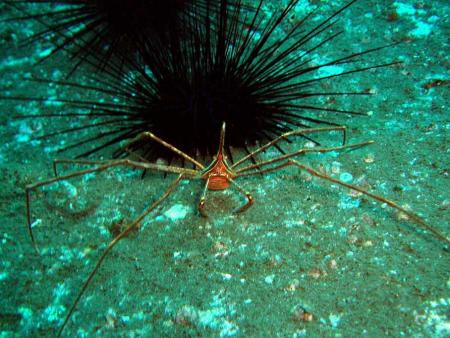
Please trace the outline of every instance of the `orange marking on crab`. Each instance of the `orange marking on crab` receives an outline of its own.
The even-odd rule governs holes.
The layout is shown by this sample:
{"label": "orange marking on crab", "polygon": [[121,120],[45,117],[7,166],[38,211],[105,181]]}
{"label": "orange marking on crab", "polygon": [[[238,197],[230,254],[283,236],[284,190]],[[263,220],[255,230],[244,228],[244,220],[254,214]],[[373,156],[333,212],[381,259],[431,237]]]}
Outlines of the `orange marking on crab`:
{"label": "orange marking on crab", "polygon": [[207,186],[208,190],[223,190],[227,189],[230,185],[230,177],[232,180],[235,176],[228,166],[224,159],[221,151],[218,152],[216,160],[212,164],[212,165],[207,168],[202,176],[203,179],[208,182]]}
{"label": "orange marking on crab", "polygon": [[224,190],[228,188],[229,186],[229,182],[227,178],[225,177],[217,176],[213,176],[209,182],[208,187],[209,190]]}
{"label": "orange marking on crab", "polygon": [[206,171],[202,176],[203,179],[207,180],[209,179],[207,187],[210,190],[223,190],[227,189],[230,185],[230,178],[233,178],[234,176],[224,161],[222,154],[219,153],[216,160],[211,168]]}
{"label": "orange marking on crab", "polygon": [[206,188],[209,190],[224,190],[229,188],[231,181],[236,176],[226,161],[226,158],[223,154],[224,143],[225,133],[225,123],[223,123],[221,131],[218,152],[213,161],[208,167],[204,169],[201,178],[208,182]]}

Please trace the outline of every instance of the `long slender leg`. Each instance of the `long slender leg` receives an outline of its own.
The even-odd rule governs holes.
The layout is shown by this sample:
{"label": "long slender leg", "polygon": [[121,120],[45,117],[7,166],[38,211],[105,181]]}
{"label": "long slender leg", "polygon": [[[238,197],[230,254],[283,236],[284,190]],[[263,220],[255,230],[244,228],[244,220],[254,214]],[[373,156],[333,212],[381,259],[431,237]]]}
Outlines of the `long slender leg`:
{"label": "long slender leg", "polygon": [[426,229],[432,233],[438,238],[442,240],[448,244],[450,244],[450,237],[446,236],[436,229],[428,224],[421,218],[413,212],[407,210],[396,203],[390,200],[383,197],[364,190],[358,187],[344,182],[317,171],[296,161],[291,159],[290,163],[304,170],[308,171],[311,175],[327,180],[345,187],[349,189],[357,191],[362,193],[380,202],[385,203],[391,207],[400,211],[408,216],[412,220],[417,224],[421,226]]}
{"label": "long slender leg", "polygon": [[[54,175],[58,177],[57,165],[60,164],[73,164],[92,165],[100,165],[105,164],[105,161],[99,160],[95,160],[75,159],[56,159],[54,160],[53,161],[53,167]],[[138,154],[126,148],[125,147],[125,151],[131,155],[134,155],[138,157],[140,161],[146,163],[150,163],[149,161]]]}
{"label": "long slender leg", "polygon": [[233,180],[234,179],[229,178],[229,181],[233,184],[236,189],[246,197],[247,201],[244,205],[234,210],[233,213],[241,213],[245,211],[253,205],[254,201],[254,200],[252,196],[248,191],[244,189]]}
{"label": "long slender leg", "polygon": [[374,194],[354,185],[349,184],[339,180],[317,171],[312,168],[298,162],[297,160],[290,159],[284,163],[277,166],[265,170],[264,172],[267,172],[281,169],[281,168],[292,165],[304,170],[316,177],[321,178],[345,187],[352,190],[357,191],[374,199],[382,203],[385,203],[391,207],[405,214],[414,222],[423,228],[429,231],[434,234],[437,238],[449,244],[450,244],[450,237],[447,237],[439,231],[430,225],[425,222],[424,220],[414,213],[405,209],[394,202],[381,196]]}
{"label": "long slender leg", "polygon": [[30,203],[30,198],[31,192],[35,190],[40,187],[44,186],[49,185],[56,182],[61,181],[96,172],[100,172],[114,166],[122,165],[121,163],[113,162],[105,163],[105,161],[102,165],[96,168],[87,169],[75,172],[67,175],[56,177],[43,181],[32,184],[26,186],[26,210],[28,230],[31,240],[36,251],[39,252],[34,236],[32,228],[31,218]]}
{"label": "long slender leg", "polygon": [[208,216],[205,210],[205,206],[206,196],[208,188],[210,178],[208,177],[206,181],[202,195],[198,204],[198,209],[201,215],[204,217],[208,218]]}
{"label": "long slender leg", "polygon": [[[335,147],[317,148],[303,148],[297,151],[279,156],[271,159],[254,164],[247,166],[236,171],[236,176],[252,175],[264,173],[268,169],[264,170],[258,168],[267,165],[282,161],[292,157],[302,155],[306,153],[322,153],[352,149],[360,148],[361,147],[372,144],[375,141],[368,141],[364,142]],[[254,172],[246,173],[248,171],[253,170],[251,169],[259,169],[258,171]]]}
{"label": "long slender leg", "polygon": [[[139,154],[138,153],[131,150],[126,146],[124,149],[126,153],[127,152],[130,155],[136,156],[140,161],[150,163],[150,161],[142,156],[143,155]],[[141,179],[143,179],[144,178],[147,171],[145,168],[143,171],[142,169]],[[170,162],[169,165],[170,167]]]}
{"label": "long slender leg", "polygon": [[53,169],[55,177],[57,177],[58,173],[57,168],[58,164],[74,164],[93,165],[103,165],[108,162],[112,162],[110,161],[103,161],[101,160],[97,161],[93,160],[73,159],[56,159],[54,160],[53,161]]}
{"label": "long slender leg", "polygon": [[[81,176],[91,173],[103,171],[113,167],[122,166],[130,167],[138,169],[146,169],[167,172],[180,174],[184,174],[191,177],[195,176],[199,173],[195,170],[184,168],[173,167],[150,163],[145,163],[133,161],[126,159],[120,159],[122,160],[102,161],[85,161],[81,160],[77,163],[93,165],[98,165],[98,167],[78,171],[65,175],[56,177],[32,184],[26,186],[26,208],[28,231],[35,250],[39,253],[39,252],[33,233],[32,229],[30,205],[30,193],[40,187],[48,185],[60,181],[62,181]],[[71,160],[67,160],[67,163],[75,163]]]}
{"label": "long slender leg", "polygon": [[242,158],[238,161],[234,163],[231,167],[233,169],[249,159],[253,157],[257,154],[265,150],[279,142],[286,139],[291,136],[308,134],[315,133],[334,131],[342,131],[343,135],[343,141],[342,145],[346,144],[346,126],[334,126],[336,127],[312,128],[302,129],[298,129],[288,132],[287,132],[268,142],[262,146],[256,149]]}
{"label": "long slender leg", "polygon": [[78,294],[69,311],[64,321],[57,334],[57,337],[60,337],[63,331],[71,317],[73,313],[81,298],[108,254],[117,243],[135,229],[143,219],[166,199],[167,199],[174,190],[183,177],[183,174],[180,174],[171,184],[165,192],[158,200],[153,203],[140,215],[132,222],[118,235],[110,242],[98,260],[94,268],[89,275]]}
{"label": "long slender leg", "polygon": [[163,140],[152,133],[150,132],[143,132],[138,135],[132,140],[131,140],[125,148],[127,150],[133,143],[144,140],[145,139],[150,139],[155,141],[164,146],[185,159],[197,166],[198,168],[203,169],[205,168],[203,164],[200,163],[185,153],[174,146]]}

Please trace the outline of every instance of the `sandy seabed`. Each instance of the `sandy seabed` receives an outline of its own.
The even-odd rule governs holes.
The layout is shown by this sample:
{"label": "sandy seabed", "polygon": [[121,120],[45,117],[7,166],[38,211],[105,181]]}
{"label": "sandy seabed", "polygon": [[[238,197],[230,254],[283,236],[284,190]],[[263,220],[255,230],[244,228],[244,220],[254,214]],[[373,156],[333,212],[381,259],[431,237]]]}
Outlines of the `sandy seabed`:
{"label": "sandy seabed", "polygon": [[[290,168],[286,170],[239,180],[255,197],[255,206],[237,217],[229,212],[242,200],[233,192],[211,193],[208,202],[210,219],[201,218],[195,208],[204,184],[198,181],[184,181],[163,205],[143,221],[140,231],[131,235],[116,246],[94,278],[65,331],[65,336],[132,337],[442,337],[450,336],[450,294],[449,253],[443,249],[444,244],[388,207]],[[36,255],[26,231],[24,186],[52,177],[52,160],[60,155],[54,151],[71,137],[67,136],[46,141],[31,141],[35,134],[70,126],[71,121],[12,118],[17,115],[71,109],[42,103],[0,100],[0,209],[2,217],[0,224],[0,337],[54,336],[81,286],[120,224],[126,224],[162,194],[171,181],[160,174],[148,174],[140,180],[141,173],[127,169],[117,169],[50,186],[33,194],[32,209],[36,239],[42,254]],[[362,186],[412,209],[437,228],[448,235],[450,192],[448,180],[449,170],[448,14],[450,8],[447,2],[379,1],[358,1],[340,17],[345,37],[334,42],[333,48],[352,51],[402,40],[400,45],[377,52],[373,57],[382,62],[398,60],[404,63],[391,67],[352,75],[330,85],[369,90],[376,95],[341,99],[344,107],[369,112],[370,116],[347,119],[350,142],[376,141],[373,145],[350,152],[306,156],[300,161],[334,176]],[[32,83],[25,77],[59,79],[71,66],[64,52],[37,66],[32,65],[51,45],[32,44],[19,48],[19,41],[41,28],[31,22],[3,22],[0,26],[0,85],[2,96],[69,97],[78,99],[92,96],[75,88]],[[325,15],[345,2],[323,2],[317,16]],[[0,19],[14,17],[18,13],[0,3]],[[90,70],[79,68],[72,81],[85,81]],[[304,146],[304,141],[299,140],[292,148]],[[62,157],[72,158],[70,151]]]}

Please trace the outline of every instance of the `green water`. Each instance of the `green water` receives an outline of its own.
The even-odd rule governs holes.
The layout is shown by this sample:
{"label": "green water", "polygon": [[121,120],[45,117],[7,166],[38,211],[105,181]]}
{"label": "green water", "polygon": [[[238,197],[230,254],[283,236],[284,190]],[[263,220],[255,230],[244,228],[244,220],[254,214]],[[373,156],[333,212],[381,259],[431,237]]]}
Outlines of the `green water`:
{"label": "green water", "polygon": [[[208,192],[208,220],[199,216],[196,207],[203,188],[201,180],[183,181],[172,195],[142,222],[140,231],[132,234],[115,246],[94,278],[63,333],[68,337],[450,337],[450,290],[449,255],[441,241],[407,221],[396,211],[375,201],[310,176],[295,167],[258,176],[239,179],[238,183],[252,193],[256,203],[246,212],[236,216],[230,212],[243,201],[235,191]],[[332,82],[323,87],[366,90],[375,94],[370,96],[342,98],[336,103],[344,108],[367,112],[369,116],[345,119],[351,143],[375,140],[374,144],[351,152],[308,155],[299,159],[302,163],[388,198],[414,211],[443,233],[449,235],[450,202],[449,171],[448,13],[450,8],[446,1],[426,2],[369,0],[358,2],[339,16],[344,35],[332,43],[334,50],[357,51],[398,41],[402,44],[378,52],[371,57],[381,62],[402,61],[400,65],[352,75]],[[0,337],[26,337],[55,336],[80,288],[120,224],[127,224],[162,194],[174,178],[148,173],[143,180],[140,172],[120,168],[51,185],[34,193],[32,200],[33,229],[41,252],[36,255],[26,229],[25,186],[52,177],[52,161],[56,158],[71,158],[72,153],[56,154],[54,150],[81,135],[66,135],[46,141],[32,139],[33,135],[70,127],[71,120],[13,119],[14,115],[72,110],[69,106],[46,103],[2,100],[0,104],[0,168],[1,172],[0,207],[2,218],[0,225]],[[70,58],[63,52],[38,65],[33,64],[53,46],[48,41],[19,47],[20,41],[43,28],[33,20],[2,22],[0,26],[0,95],[84,99],[100,98],[76,88],[26,81],[27,77],[60,79],[73,67]],[[346,2],[342,1],[309,1],[308,8],[321,5],[315,17],[324,18]],[[73,82],[84,83],[91,70],[83,66],[70,78]],[[17,16],[18,12],[0,3],[0,20]],[[285,1],[270,1],[265,9],[268,13]],[[334,51],[329,47],[320,50],[324,58],[332,57]],[[287,149],[297,149],[306,145],[304,140],[298,140]],[[63,167],[63,172],[71,172],[82,167]],[[269,158],[277,153],[268,151],[263,157]],[[312,317],[307,318],[299,309],[305,309]]]}

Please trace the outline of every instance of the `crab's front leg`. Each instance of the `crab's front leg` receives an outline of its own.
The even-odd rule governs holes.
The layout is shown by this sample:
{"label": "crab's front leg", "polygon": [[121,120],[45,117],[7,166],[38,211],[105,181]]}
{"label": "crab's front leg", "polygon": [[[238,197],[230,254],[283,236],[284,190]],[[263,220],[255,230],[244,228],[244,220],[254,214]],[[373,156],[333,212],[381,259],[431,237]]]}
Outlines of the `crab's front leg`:
{"label": "crab's front leg", "polygon": [[254,202],[253,196],[249,192],[245,190],[232,179],[230,177],[229,181],[233,184],[235,188],[245,196],[247,200],[246,204],[238,208],[233,211],[235,214],[244,212],[252,206]]}
{"label": "crab's front leg", "polygon": [[201,215],[206,218],[208,218],[208,216],[205,210],[205,206],[206,196],[209,184],[210,179],[209,176],[206,180],[206,181],[202,195],[198,204],[198,210]]}

